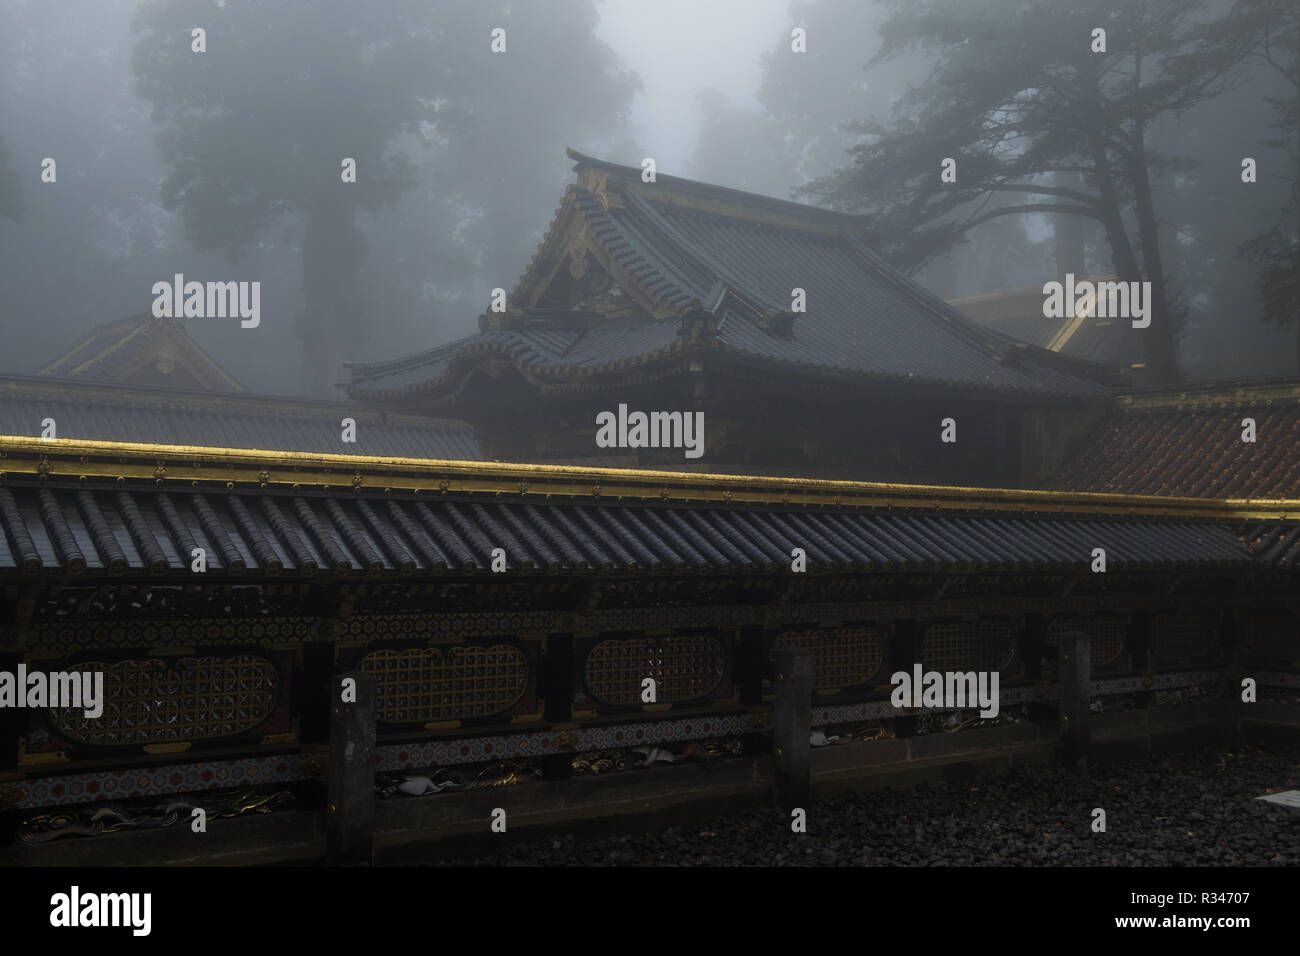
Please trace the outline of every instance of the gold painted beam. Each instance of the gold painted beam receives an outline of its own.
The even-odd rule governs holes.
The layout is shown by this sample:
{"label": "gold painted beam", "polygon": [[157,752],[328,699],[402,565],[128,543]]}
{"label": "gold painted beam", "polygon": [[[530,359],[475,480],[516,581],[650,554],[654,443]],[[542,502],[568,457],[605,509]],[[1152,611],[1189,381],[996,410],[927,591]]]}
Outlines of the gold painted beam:
{"label": "gold painted beam", "polygon": [[1184,517],[1226,520],[1259,519],[1300,519],[1300,500],[1216,499],[845,481],[537,464],[384,457],[252,449],[0,436],[0,478],[39,475],[60,479],[149,481],[171,490],[194,488],[357,491],[403,494],[443,493],[576,498],[591,500],[646,500],[883,509],[923,509],[934,511]]}

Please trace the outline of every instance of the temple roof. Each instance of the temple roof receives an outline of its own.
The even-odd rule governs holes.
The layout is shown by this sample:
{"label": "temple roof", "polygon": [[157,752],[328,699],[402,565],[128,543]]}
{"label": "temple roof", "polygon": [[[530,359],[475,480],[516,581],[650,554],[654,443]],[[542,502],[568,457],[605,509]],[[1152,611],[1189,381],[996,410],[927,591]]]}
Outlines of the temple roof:
{"label": "temple roof", "polygon": [[242,392],[245,388],[192,339],[180,318],[154,316],[148,313],[99,325],[70,349],[39,371],[44,376],[150,386],[193,388],[224,392]]}
{"label": "temple roof", "polygon": [[[475,434],[466,423],[367,410],[342,403],[314,402],[256,395],[138,387],[36,377],[0,377],[0,435],[41,437],[47,417],[54,419],[57,438],[217,447],[256,447],[273,450],[379,456],[424,456],[474,460],[482,457]],[[342,419],[351,417],[357,424],[354,443],[342,443]]]}
{"label": "temple roof", "polygon": [[[1041,285],[1022,289],[947,300],[949,304],[985,327],[1013,338],[1054,352],[1105,365],[1127,367],[1141,360],[1140,342],[1128,325],[1121,320],[1097,317],[1094,297],[1086,302],[1078,315],[1069,315],[1058,318],[1043,316],[1044,295]],[[1114,275],[1084,277],[1081,282],[1115,281]]]}
{"label": "temple roof", "polygon": [[[1300,498],[1300,378],[1263,381],[1206,383],[1130,390],[1117,396],[1115,409],[1077,447],[1050,482],[1051,487],[1067,490],[1202,497]],[[1255,419],[1255,442],[1243,442],[1244,418]]]}
{"label": "temple roof", "polygon": [[[1112,370],[1020,343],[975,322],[890,267],[866,244],[868,220],[664,175],[644,184],[640,169],[596,160],[570,150],[579,180],[568,188],[544,241],[501,313],[484,314],[479,333],[428,351],[394,360],[353,366],[350,393],[355,397],[391,398],[409,394],[451,395],[479,362],[506,360],[533,383],[561,388],[641,366],[712,354],[790,374],[923,382],[1044,397],[1097,397],[1116,379]],[[806,292],[806,312],[792,313],[792,289]]]}

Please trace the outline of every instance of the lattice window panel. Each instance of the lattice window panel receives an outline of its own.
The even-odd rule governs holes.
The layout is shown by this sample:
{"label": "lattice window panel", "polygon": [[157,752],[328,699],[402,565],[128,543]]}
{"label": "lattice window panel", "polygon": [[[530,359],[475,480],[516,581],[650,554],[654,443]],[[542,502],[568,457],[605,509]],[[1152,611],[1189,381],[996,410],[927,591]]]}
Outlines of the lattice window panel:
{"label": "lattice window panel", "polygon": [[1261,612],[1249,615],[1246,619],[1245,642],[1253,653],[1266,660],[1287,661],[1300,661],[1300,622],[1294,614]]}
{"label": "lattice window panel", "polygon": [[273,662],[259,656],[245,655],[233,657],[183,658],[172,668],[159,659],[79,663],[65,670],[104,672],[104,709],[100,718],[85,718],[83,708],[49,708],[50,722],[59,733],[78,743],[89,746],[137,745],[229,737],[251,732],[273,714],[279,698],[279,676]]}
{"label": "lattice window panel", "polygon": [[531,667],[524,653],[516,646],[500,644],[491,646],[464,646],[375,651],[363,656],[359,666],[360,672],[375,678],[377,698],[376,711],[379,720],[394,723],[409,723],[491,716],[510,710],[526,693]]}
{"label": "lattice window panel", "polygon": [[614,705],[635,705],[641,703],[642,683],[648,676],[656,681],[656,698],[658,703],[688,701],[710,695],[722,681],[725,673],[725,652],[720,642],[713,637],[701,635],[652,639],[609,639],[596,644],[587,655],[585,670],[587,689],[590,696],[603,703]]}
{"label": "lattice window panel", "polygon": [[1151,651],[1156,658],[1165,662],[1189,662],[1209,654],[1216,639],[1216,626],[1214,620],[1199,615],[1166,613],[1153,616],[1151,628]]}
{"label": "lattice window panel", "polygon": [[1009,667],[1014,657],[1014,644],[1010,627],[1003,622],[980,622],[971,623],[961,622],[930,625],[925,631],[922,644],[922,659],[926,669],[940,671],[1000,671]]}
{"label": "lattice window panel", "polygon": [[1091,639],[1091,667],[1102,668],[1112,665],[1123,653],[1125,646],[1125,631],[1120,619],[1110,616],[1059,618],[1048,624],[1045,636],[1045,643],[1056,647],[1060,637],[1071,631],[1081,631]]}
{"label": "lattice window panel", "polygon": [[785,631],[773,641],[772,650],[794,647],[804,647],[810,651],[813,689],[817,690],[847,688],[863,684],[878,672],[884,660],[884,640],[873,626],[830,630]]}

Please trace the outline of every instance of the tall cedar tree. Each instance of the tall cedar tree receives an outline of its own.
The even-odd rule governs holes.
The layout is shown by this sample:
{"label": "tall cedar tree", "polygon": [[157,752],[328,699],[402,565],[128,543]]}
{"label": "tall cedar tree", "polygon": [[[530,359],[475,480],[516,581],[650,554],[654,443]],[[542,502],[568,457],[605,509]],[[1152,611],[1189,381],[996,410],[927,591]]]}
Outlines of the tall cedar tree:
{"label": "tall cedar tree", "polygon": [[12,164],[9,150],[3,137],[0,137],[0,216],[20,222],[23,216],[22,193],[17,173]]}
{"label": "tall cedar tree", "polygon": [[[1175,344],[1180,317],[1161,261],[1158,220],[1150,179],[1175,164],[1148,148],[1147,131],[1159,116],[1182,112],[1219,93],[1231,82],[1229,58],[1215,57],[1212,70],[1172,71],[1195,47],[1195,32],[1205,16],[1201,0],[986,0],[889,0],[893,10],[883,29],[878,64],[912,48],[928,51],[936,60],[927,81],[899,99],[888,121],[855,124],[870,139],[850,151],[854,165],[809,184],[804,194],[836,206],[874,214],[880,251],[911,272],[953,246],[966,232],[995,217],[1039,213],[1078,215],[1100,222],[1111,250],[1113,267],[1121,281],[1151,281],[1151,325],[1141,333],[1149,378],[1156,382],[1178,380]],[[941,159],[956,159],[956,183],[940,182]],[[1095,29],[1105,29],[1105,52],[1093,52]],[[1072,188],[1058,174],[1077,177]]]}
{"label": "tall cedar tree", "polygon": [[[360,264],[366,246],[358,215],[392,205],[417,183],[411,144],[443,147],[432,187],[455,191],[453,177],[477,166],[485,191],[510,192],[488,176],[519,178],[538,160],[517,142],[517,126],[536,127],[576,102],[586,106],[589,125],[614,125],[633,90],[628,78],[612,72],[610,51],[593,38],[596,19],[591,0],[542,5],[476,0],[390,0],[366,5],[343,0],[146,0],[137,12],[134,63],[139,92],[151,102],[161,128],[157,142],[171,170],[162,187],[164,206],[182,216],[188,237],[200,249],[223,249],[234,258],[260,241],[273,241],[273,232],[285,218],[300,227],[305,308],[296,328],[304,344],[307,391],[326,396],[342,361],[373,348],[380,330],[369,326]],[[507,28],[507,54],[491,53],[492,29]],[[192,52],[191,30],[206,29],[206,53]],[[343,158],[356,160],[356,183],[341,182]],[[548,59],[551,76],[542,78],[536,64],[540,49]],[[545,79],[556,88],[552,98],[537,103]],[[440,226],[450,235],[464,224],[447,221]]]}
{"label": "tall cedar tree", "polygon": [[1300,371],[1300,5],[1294,0],[1237,0],[1227,18],[1205,29],[1201,38],[1204,57],[1215,56],[1228,63],[1261,66],[1272,76],[1280,79],[1284,95],[1267,98],[1274,116],[1267,126],[1277,132],[1274,137],[1261,140],[1261,144],[1278,150],[1289,159],[1289,169],[1269,170],[1262,159],[1256,175],[1274,175],[1290,183],[1289,200],[1280,210],[1274,227],[1242,243],[1238,254],[1256,267],[1256,290],[1264,321],[1279,327],[1295,323],[1297,350],[1297,371]]}

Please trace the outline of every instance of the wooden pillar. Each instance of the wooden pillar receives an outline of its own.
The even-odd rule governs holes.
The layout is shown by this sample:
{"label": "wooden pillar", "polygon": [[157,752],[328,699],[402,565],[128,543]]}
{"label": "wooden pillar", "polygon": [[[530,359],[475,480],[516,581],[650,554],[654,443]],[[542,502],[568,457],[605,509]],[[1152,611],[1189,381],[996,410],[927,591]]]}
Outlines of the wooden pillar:
{"label": "wooden pillar", "polygon": [[774,792],[777,805],[788,811],[798,807],[806,808],[811,794],[810,786],[811,680],[809,654],[804,648],[788,648],[776,651],[774,664],[775,674],[774,753],[775,761]]}
{"label": "wooden pillar", "polygon": [[1223,673],[1226,682],[1225,693],[1229,704],[1230,724],[1227,728],[1227,737],[1238,749],[1245,744],[1243,719],[1252,705],[1244,703],[1242,699],[1242,680],[1245,676],[1239,639],[1237,613],[1234,608],[1223,608],[1218,625],[1218,638],[1222,646]]}
{"label": "wooden pillar", "polygon": [[1023,662],[1025,677],[1031,680],[1039,680],[1043,675],[1043,659],[1046,646],[1046,628],[1043,616],[1036,614],[1027,614],[1019,646],[1019,659]]}
{"label": "wooden pillar", "polygon": [[[771,646],[768,637],[775,638],[775,631],[759,626],[747,626],[739,629],[738,636],[735,672],[740,704],[748,708],[761,708],[762,704],[764,679],[773,680],[774,674],[770,660],[765,655],[767,648]],[[770,739],[766,733],[767,722],[772,715],[767,711],[752,710],[747,724],[748,730],[741,737],[742,756],[751,757],[769,753]]]}
{"label": "wooden pillar", "polygon": [[[911,675],[914,664],[922,662],[922,645],[923,625],[913,618],[894,620],[892,638],[888,646],[889,673],[902,671]],[[918,722],[916,716],[901,716],[894,718],[893,724],[896,737],[903,738],[915,736]]]}
{"label": "wooden pillar", "polygon": [[303,745],[324,744],[330,739],[331,721],[331,687],[333,683],[334,644],[322,641],[308,641],[302,645],[302,665],[294,674],[293,701],[293,713],[300,718],[300,738]]}
{"label": "wooden pillar", "polygon": [[762,702],[762,680],[764,676],[765,662],[763,658],[764,646],[764,629],[760,626],[747,626],[739,629],[739,648],[736,663],[736,677],[739,690],[740,702],[741,706],[759,706]]}
{"label": "wooden pillar", "polygon": [[[1134,670],[1145,674],[1150,665],[1150,613],[1145,610],[1135,610],[1131,616],[1128,628],[1128,639],[1131,652]],[[1144,690],[1137,695],[1137,708],[1147,710],[1154,702],[1154,690],[1146,686],[1144,681]]]}
{"label": "wooden pillar", "polygon": [[1091,641],[1089,636],[1079,631],[1070,631],[1061,636],[1059,646],[1059,675],[1058,679],[1060,726],[1060,738],[1059,757],[1066,765],[1086,769],[1090,742],[1089,729]]}
{"label": "wooden pillar", "polygon": [[331,688],[331,727],[327,819],[327,860],[332,865],[371,865],[373,850],[376,754],[375,681],[356,671],[334,677]]}
{"label": "wooden pillar", "polygon": [[[539,691],[544,699],[544,719],[553,725],[568,723],[572,718],[572,702],[575,678],[574,669],[574,639],[572,634],[547,634],[540,663]],[[543,778],[549,780],[568,779],[572,774],[573,751],[564,751],[542,757]],[[568,739],[575,736],[571,734],[559,734],[557,739]]]}
{"label": "wooden pillar", "polygon": [[[30,713],[24,708],[0,708],[0,771],[11,770],[17,768],[18,750],[18,742],[24,722]],[[0,671],[15,674],[19,663],[24,659],[20,653],[0,652]],[[25,688],[18,688],[18,694],[25,694]]]}

